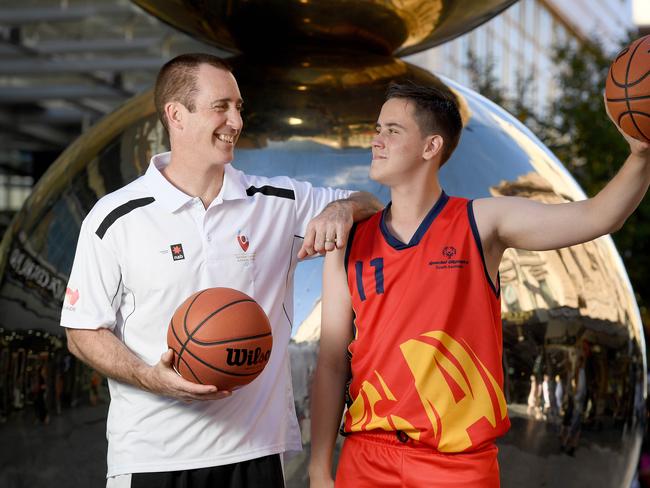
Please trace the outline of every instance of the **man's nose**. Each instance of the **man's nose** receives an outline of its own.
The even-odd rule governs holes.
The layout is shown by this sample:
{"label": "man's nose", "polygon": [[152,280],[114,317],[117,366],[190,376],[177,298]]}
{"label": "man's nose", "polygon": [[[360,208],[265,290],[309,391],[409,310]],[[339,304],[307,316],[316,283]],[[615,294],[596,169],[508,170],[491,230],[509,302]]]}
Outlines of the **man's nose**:
{"label": "man's nose", "polygon": [[241,116],[241,112],[238,109],[234,108],[229,111],[227,125],[235,130],[240,131],[243,125],[243,121]]}

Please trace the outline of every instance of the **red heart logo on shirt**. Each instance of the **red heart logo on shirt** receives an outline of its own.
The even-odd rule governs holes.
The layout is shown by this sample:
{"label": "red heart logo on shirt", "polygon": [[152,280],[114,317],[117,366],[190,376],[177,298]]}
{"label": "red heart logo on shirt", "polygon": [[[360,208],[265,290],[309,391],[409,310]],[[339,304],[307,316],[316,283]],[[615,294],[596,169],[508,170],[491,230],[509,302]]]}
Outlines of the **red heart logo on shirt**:
{"label": "red heart logo on shirt", "polygon": [[79,292],[77,288],[77,290],[73,290],[70,288],[66,288],[66,298],[70,304],[74,306],[77,301],[78,301],[79,297]]}

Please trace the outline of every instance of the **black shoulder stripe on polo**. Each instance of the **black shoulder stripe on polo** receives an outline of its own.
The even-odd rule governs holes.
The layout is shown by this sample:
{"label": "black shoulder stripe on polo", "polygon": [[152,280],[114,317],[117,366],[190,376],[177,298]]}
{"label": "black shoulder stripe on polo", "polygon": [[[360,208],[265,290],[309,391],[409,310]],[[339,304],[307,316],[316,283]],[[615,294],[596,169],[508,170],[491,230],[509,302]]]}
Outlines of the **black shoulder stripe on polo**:
{"label": "black shoulder stripe on polo", "polygon": [[150,204],[154,202],[156,198],[150,197],[147,197],[139,199],[131,200],[111,211],[104,219],[96,231],[96,234],[101,240],[110,226],[121,217],[127,214],[133,210]]}
{"label": "black shoulder stripe on polo", "polygon": [[247,189],[246,192],[248,196],[252,196],[256,193],[260,193],[267,196],[273,196],[295,200],[295,194],[293,190],[281,188],[274,187],[266,185],[259,188],[252,186]]}

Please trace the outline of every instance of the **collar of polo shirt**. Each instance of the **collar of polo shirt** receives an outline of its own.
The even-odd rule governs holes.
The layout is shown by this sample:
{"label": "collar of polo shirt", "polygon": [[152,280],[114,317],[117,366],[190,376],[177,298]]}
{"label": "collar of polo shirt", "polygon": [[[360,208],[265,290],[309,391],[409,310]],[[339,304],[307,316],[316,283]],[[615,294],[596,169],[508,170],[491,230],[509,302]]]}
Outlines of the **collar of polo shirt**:
{"label": "collar of polo shirt", "polygon": [[[152,194],[156,201],[171,212],[174,212],[182,207],[195,198],[183,192],[168,181],[160,171],[169,164],[171,156],[171,152],[166,152],[152,156],[148,169],[145,174],[145,184],[151,190]],[[219,193],[210,206],[218,205],[225,200],[234,200],[247,198],[246,189],[242,183],[238,171],[229,164],[224,165],[224,179],[222,187]]]}

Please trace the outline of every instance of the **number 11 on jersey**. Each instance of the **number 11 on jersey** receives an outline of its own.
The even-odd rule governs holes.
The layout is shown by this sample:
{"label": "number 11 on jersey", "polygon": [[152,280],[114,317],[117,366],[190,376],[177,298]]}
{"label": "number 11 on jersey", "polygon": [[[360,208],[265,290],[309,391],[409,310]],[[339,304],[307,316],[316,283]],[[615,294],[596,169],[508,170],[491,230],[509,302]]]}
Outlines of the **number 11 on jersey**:
{"label": "number 11 on jersey", "polygon": [[[378,295],[384,293],[384,276],[383,271],[384,267],[383,258],[379,257],[371,260],[369,264],[374,268],[375,286],[375,293]],[[355,268],[357,289],[361,300],[365,302],[366,297],[363,280],[363,273],[364,261],[357,261],[355,264]]]}

